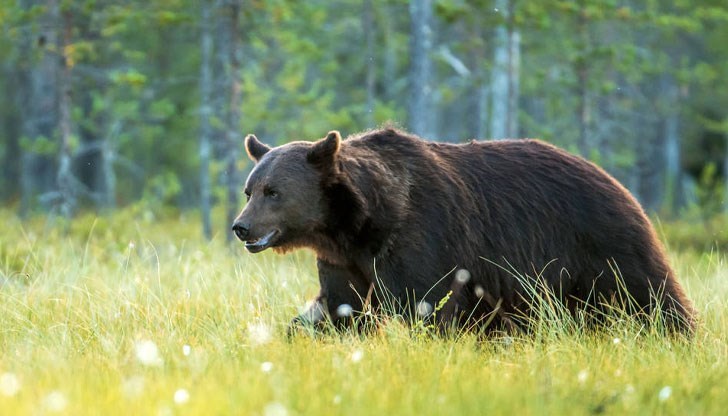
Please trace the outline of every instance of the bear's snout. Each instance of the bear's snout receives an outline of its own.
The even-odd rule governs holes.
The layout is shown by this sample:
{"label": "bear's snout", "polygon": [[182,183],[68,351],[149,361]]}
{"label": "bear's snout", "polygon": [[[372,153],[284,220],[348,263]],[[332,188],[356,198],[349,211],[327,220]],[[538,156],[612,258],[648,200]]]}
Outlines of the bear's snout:
{"label": "bear's snout", "polygon": [[233,223],[232,230],[238,239],[244,242],[249,238],[250,232],[250,224],[244,224],[241,222],[237,221]]}

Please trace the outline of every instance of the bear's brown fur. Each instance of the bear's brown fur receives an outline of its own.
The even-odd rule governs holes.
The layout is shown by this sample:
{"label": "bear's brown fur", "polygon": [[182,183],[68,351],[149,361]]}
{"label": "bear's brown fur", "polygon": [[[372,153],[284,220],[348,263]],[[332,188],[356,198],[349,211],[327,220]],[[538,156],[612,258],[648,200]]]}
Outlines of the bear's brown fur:
{"label": "bear's brown fur", "polygon": [[694,311],[669,265],[664,250],[640,205],[621,184],[596,165],[538,140],[475,141],[460,145],[429,142],[392,128],[366,132],[343,141],[337,131],[316,142],[294,142],[271,149],[251,135],[246,138],[246,150],[255,164],[244,189],[250,200],[232,227],[251,253],[271,247],[282,251],[303,246],[316,251],[321,291],[312,307],[296,321],[315,324],[327,318],[339,323],[349,322],[350,311],[379,310],[385,302],[398,313],[426,315],[453,290],[437,317],[440,324],[468,325],[488,321],[490,329],[521,325],[531,313],[535,287],[537,297],[550,292],[572,311],[590,311],[594,317],[617,306],[634,315],[651,314],[659,303],[667,328],[691,332],[695,324]]}

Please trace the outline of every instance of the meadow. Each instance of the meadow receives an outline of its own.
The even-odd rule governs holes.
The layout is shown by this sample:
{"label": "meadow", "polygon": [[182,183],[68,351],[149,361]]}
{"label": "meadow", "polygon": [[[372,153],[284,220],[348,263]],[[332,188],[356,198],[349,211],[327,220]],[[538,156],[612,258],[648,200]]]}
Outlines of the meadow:
{"label": "meadow", "polygon": [[130,212],[98,217],[87,215],[65,224],[44,217],[22,222],[9,212],[3,212],[4,223],[0,224],[0,415],[50,414],[201,415],[340,415],[603,414],[724,414],[728,406],[728,270],[726,254],[717,250],[670,249],[672,263],[700,314],[700,328],[692,340],[669,338],[634,324],[612,325],[599,332],[582,332],[557,323],[542,326],[532,334],[483,340],[471,334],[447,337],[434,336],[422,327],[411,328],[394,319],[384,323],[379,331],[364,338],[353,334],[285,337],[287,322],[318,292],[314,257],[306,251],[280,256],[273,253],[247,254],[241,244],[226,245],[222,233],[209,242],[200,238],[199,220],[192,212],[162,218]]}

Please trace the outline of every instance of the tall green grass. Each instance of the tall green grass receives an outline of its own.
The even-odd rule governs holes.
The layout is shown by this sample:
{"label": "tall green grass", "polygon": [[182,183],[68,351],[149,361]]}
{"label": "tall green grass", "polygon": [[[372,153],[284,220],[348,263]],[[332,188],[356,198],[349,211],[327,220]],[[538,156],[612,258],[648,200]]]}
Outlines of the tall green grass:
{"label": "tall green grass", "polygon": [[351,334],[285,339],[286,324],[318,290],[313,256],[304,251],[280,257],[272,253],[248,255],[240,245],[226,246],[223,234],[208,243],[199,238],[198,219],[188,214],[160,221],[124,213],[109,217],[84,217],[60,227],[43,219],[21,222],[5,211],[0,229],[0,415],[31,414],[266,414],[439,414],[724,414],[728,399],[728,267],[723,252],[673,252],[672,262],[700,313],[701,325],[692,342],[662,336],[626,322],[593,333],[551,318],[528,334],[482,341],[472,334],[436,338],[421,326],[410,327],[395,319],[385,319],[380,330],[366,337]]}

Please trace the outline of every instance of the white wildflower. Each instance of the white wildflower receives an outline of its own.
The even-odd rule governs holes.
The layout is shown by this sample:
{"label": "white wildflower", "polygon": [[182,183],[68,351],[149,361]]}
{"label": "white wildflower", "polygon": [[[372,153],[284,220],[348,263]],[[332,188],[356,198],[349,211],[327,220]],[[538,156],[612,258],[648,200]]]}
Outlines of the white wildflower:
{"label": "white wildflower", "polygon": [[582,370],[578,373],[577,378],[578,382],[582,384],[586,382],[588,378],[589,375],[587,370]]}
{"label": "white wildflower", "polygon": [[133,376],[122,381],[121,389],[124,396],[130,399],[134,399],[140,397],[144,391],[145,385],[145,379],[141,376]]}
{"label": "white wildflower", "polygon": [[64,410],[67,406],[67,400],[64,394],[58,391],[53,391],[44,398],[43,402],[43,406],[47,411],[54,412],[60,412]]}
{"label": "white wildflower", "polygon": [[280,403],[276,402],[271,402],[265,406],[263,413],[264,413],[264,416],[288,416],[288,411],[284,405]]}
{"label": "white wildflower", "polygon": [[456,272],[455,279],[456,281],[461,284],[465,284],[470,280],[471,276],[470,272],[468,270],[464,269],[460,269]]}
{"label": "white wildflower", "polygon": [[425,317],[429,316],[432,312],[433,308],[431,304],[425,301],[420,301],[417,305],[416,310],[417,314],[421,317]]}
{"label": "white wildflower", "polygon": [[173,397],[174,398],[174,402],[178,405],[180,405],[184,404],[188,402],[190,398],[189,392],[185,389],[181,388],[181,389],[176,390]]}
{"label": "white wildflower", "polygon": [[266,362],[261,363],[260,370],[267,373],[273,370],[273,363],[271,362],[266,361]]}
{"label": "white wildflower", "polygon": [[7,396],[12,396],[16,395],[19,391],[21,387],[20,382],[18,378],[14,373],[7,372],[0,375],[0,394]]}
{"label": "white wildflower", "polygon": [[268,343],[272,340],[272,335],[271,330],[266,324],[262,323],[255,323],[248,326],[248,334],[251,342],[256,345],[262,345]]}
{"label": "white wildflower", "polygon": [[474,289],[474,291],[475,295],[479,298],[483,298],[485,294],[485,289],[480,285],[476,285]]}
{"label": "white wildflower", "polygon": [[665,386],[659,391],[658,396],[658,398],[660,402],[664,402],[668,400],[671,397],[672,393],[672,388],[669,386]]}
{"label": "white wildflower", "polygon": [[137,358],[140,363],[146,366],[160,366],[163,364],[163,360],[159,352],[158,348],[154,342],[150,340],[140,340],[135,343],[135,353]]}
{"label": "white wildflower", "polygon": [[351,305],[347,304],[342,304],[337,307],[336,314],[337,316],[342,318],[351,316],[353,312],[353,309]]}

